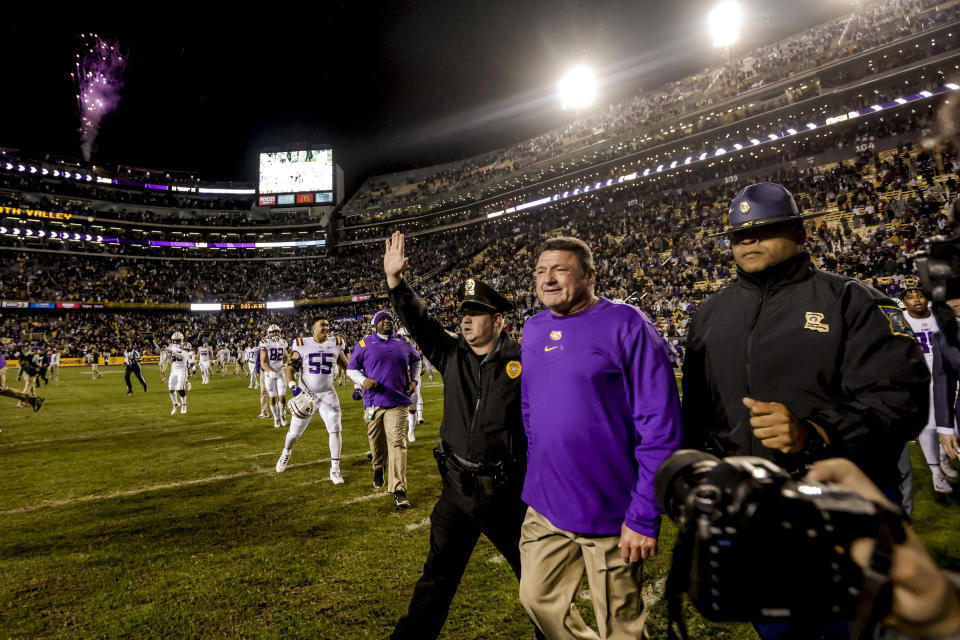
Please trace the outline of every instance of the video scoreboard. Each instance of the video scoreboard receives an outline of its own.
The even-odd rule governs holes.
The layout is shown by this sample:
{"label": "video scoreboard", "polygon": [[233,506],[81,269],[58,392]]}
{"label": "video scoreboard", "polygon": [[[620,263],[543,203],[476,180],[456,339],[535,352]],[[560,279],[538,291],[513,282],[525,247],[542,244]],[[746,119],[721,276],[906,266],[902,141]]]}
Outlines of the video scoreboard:
{"label": "video scoreboard", "polygon": [[335,188],[335,167],[332,147],[320,145],[316,147],[276,151],[262,151],[259,156],[258,205],[270,207],[288,207],[301,205],[314,206],[334,205],[336,201]]}

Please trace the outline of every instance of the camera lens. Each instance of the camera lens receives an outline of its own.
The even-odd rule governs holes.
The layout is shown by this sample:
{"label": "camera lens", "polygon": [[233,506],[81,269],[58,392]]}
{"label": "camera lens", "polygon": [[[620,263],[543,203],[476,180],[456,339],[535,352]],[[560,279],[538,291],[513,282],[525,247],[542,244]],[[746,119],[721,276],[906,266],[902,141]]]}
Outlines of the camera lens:
{"label": "camera lens", "polygon": [[720,462],[718,458],[702,451],[682,449],[675,452],[664,461],[658,469],[654,478],[654,486],[657,499],[664,510],[672,519],[676,519],[677,509],[684,499],[688,491],[695,483],[697,478]]}

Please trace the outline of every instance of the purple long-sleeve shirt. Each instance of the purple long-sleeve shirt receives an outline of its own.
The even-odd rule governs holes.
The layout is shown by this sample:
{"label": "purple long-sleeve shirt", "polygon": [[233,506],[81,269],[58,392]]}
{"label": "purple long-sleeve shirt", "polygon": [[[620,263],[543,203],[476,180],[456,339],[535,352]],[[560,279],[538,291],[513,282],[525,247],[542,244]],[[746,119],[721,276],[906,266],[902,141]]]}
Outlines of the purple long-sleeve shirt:
{"label": "purple long-sleeve shirt", "polygon": [[680,446],[682,434],[681,412],[675,376],[663,341],[645,315],[635,307],[601,298],[592,308],[570,316],[555,316],[548,310],[535,315],[524,325],[522,347],[522,410],[528,441],[528,466],[522,496],[525,502],[562,530],[591,535],[620,535],[622,524],[650,538],[658,535],[661,511],[654,494],[654,475],[661,462]]}
{"label": "purple long-sleeve shirt", "polygon": [[408,338],[395,334],[388,336],[386,340],[381,339],[376,333],[363,338],[357,345],[352,354],[348,369],[357,370],[367,377],[376,380],[379,384],[373,390],[364,390],[364,407],[392,407],[412,404],[412,398],[404,392],[411,379],[411,366],[420,360],[420,356]]}

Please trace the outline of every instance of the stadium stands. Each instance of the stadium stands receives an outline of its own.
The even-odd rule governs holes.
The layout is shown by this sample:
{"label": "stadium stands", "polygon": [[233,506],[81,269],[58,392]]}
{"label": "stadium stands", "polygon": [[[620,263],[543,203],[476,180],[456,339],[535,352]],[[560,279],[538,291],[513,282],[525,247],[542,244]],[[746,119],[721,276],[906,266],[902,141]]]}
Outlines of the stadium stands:
{"label": "stadium stands", "polygon": [[[429,305],[452,323],[449,309],[456,282],[476,272],[513,298],[518,308],[510,321],[516,329],[539,308],[530,285],[531,256],[542,238],[563,231],[590,241],[601,267],[597,293],[637,303],[654,318],[665,336],[682,340],[687,319],[706,294],[731,278],[731,264],[724,238],[711,236],[723,227],[726,205],[737,190],[751,181],[774,180],[789,186],[803,209],[821,214],[811,223],[810,250],[825,268],[860,277],[894,294],[913,274],[912,256],[919,239],[948,224],[943,208],[957,193],[957,151],[950,142],[924,146],[936,114],[953,94],[932,95],[876,113],[804,131],[804,123],[895,99],[898,95],[936,89],[952,78],[960,32],[931,41],[930,33],[960,20],[960,4],[940,11],[931,1],[871,3],[862,14],[832,22],[754,52],[723,67],[678,82],[526,142],[467,161],[369,180],[345,207],[345,218],[377,220],[344,228],[336,253],[318,245],[241,249],[145,246],[143,241],[209,243],[283,243],[324,237],[318,220],[278,225],[250,207],[250,198],[186,198],[69,183],[67,188],[22,172],[0,174],[0,206],[71,214],[68,220],[0,213],[0,227],[18,226],[16,236],[0,230],[0,300],[90,303],[104,307],[73,311],[0,308],[0,349],[12,355],[26,342],[47,341],[75,356],[92,345],[119,350],[129,338],[145,347],[176,329],[239,346],[272,321],[289,331],[301,331],[319,304],[351,343],[361,336],[368,316],[380,305],[382,238],[396,228],[411,236],[411,274]],[[733,140],[766,135],[772,126],[803,132],[647,176],[637,172],[673,157],[693,157]],[[211,314],[186,314],[189,302],[233,302],[295,300],[307,303],[290,311],[234,310]],[[633,173],[631,180],[542,204],[523,212],[500,214],[541,195]],[[893,65],[856,56],[906,41],[917,45]],[[476,203],[462,207],[447,195],[477,186],[483,189],[464,198]],[[746,96],[774,86],[762,109]],[[799,72],[819,74],[808,92],[796,78]],[[87,238],[107,234],[125,241],[108,244]],[[589,151],[599,138],[605,140],[604,152]],[[633,142],[610,144],[612,136],[626,136]],[[717,106],[729,104],[731,111],[720,117]]]}

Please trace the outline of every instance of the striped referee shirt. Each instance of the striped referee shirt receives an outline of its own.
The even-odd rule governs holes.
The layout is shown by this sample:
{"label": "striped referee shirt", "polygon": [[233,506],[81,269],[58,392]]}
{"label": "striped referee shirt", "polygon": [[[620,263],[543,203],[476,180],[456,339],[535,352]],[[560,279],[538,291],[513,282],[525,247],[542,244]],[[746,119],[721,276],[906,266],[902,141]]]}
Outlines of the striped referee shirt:
{"label": "striped referee shirt", "polygon": [[137,365],[141,358],[141,353],[137,350],[129,350],[124,352],[125,365],[130,366]]}

